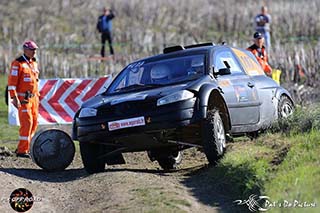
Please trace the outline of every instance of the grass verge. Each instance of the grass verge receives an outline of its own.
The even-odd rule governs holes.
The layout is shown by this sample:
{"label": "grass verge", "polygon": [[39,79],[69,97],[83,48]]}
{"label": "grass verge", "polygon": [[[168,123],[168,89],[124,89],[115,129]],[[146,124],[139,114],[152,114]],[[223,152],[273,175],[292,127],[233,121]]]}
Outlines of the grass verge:
{"label": "grass verge", "polygon": [[18,129],[20,129],[16,126],[10,126],[8,123],[8,110],[7,106],[5,102],[5,88],[7,84],[7,75],[1,74],[0,75],[0,123],[0,143],[6,143],[6,145],[9,149],[11,146],[11,144],[7,144],[9,142],[13,142],[18,141]]}
{"label": "grass verge", "polygon": [[[212,184],[217,193],[221,196],[228,197],[226,201],[218,200],[218,203],[222,204],[222,209],[228,212],[242,212],[248,210],[248,205],[238,205],[232,201],[239,200],[248,200],[250,195],[267,196],[270,198],[259,201],[261,207],[265,208],[272,212],[319,212],[320,208],[320,144],[320,127],[319,123],[320,109],[320,105],[315,105],[308,108],[302,109],[298,109],[293,116],[286,120],[281,121],[279,125],[272,128],[272,130],[253,141],[247,140],[243,140],[237,141],[229,145],[227,153],[217,166],[208,172],[209,180],[206,184]],[[281,132],[275,133],[277,129],[284,127]]]}

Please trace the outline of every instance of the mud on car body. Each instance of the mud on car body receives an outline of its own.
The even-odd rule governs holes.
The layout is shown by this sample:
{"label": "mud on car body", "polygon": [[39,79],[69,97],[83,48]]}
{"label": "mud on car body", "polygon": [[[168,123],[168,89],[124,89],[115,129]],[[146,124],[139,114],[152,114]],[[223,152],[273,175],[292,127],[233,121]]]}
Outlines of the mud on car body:
{"label": "mud on car body", "polygon": [[188,46],[176,46],[165,48],[164,53],[131,63],[120,72],[105,92],[94,97],[84,103],[74,117],[73,128],[73,139],[79,141],[82,160],[87,173],[103,172],[106,165],[125,163],[122,153],[129,152],[147,151],[150,160],[157,160],[163,169],[174,169],[182,161],[181,150],[193,147],[201,147],[205,153],[210,164],[216,164],[226,150],[226,135],[235,136],[246,134],[253,135],[266,128],[278,118],[290,115],[293,109],[293,102],[289,93],[270,78],[266,76],[253,55],[248,51],[223,45],[215,45],[210,43]]}

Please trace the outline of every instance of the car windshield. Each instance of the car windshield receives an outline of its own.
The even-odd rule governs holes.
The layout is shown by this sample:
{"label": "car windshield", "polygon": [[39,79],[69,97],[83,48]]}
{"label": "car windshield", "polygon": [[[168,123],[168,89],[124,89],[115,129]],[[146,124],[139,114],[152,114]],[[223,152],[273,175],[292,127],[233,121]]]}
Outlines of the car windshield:
{"label": "car windshield", "polygon": [[156,61],[149,62],[147,61],[141,61],[133,63],[127,66],[112,83],[108,89],[108,93],[122,92],[131,90],[158,87],[166,85],[175,84],[187,81],[193,80],[204,74],[204,68],[205,54],[200,54],[198,55],[186,56],[178,57]]}

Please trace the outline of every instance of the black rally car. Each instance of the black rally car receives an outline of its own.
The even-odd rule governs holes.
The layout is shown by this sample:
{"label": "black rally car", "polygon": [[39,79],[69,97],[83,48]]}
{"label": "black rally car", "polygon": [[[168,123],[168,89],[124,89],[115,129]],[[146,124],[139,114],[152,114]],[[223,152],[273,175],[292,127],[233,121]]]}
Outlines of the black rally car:
{"label": "black rally car", "polygon": [[224,45],[215,45],[211,43],[189,46],[176,46],[165,48],[162,54],[143,59],[130,64],[121,71],[113,81],[105,92],[96,96],[84,103],[74,117],[73,128],[73,139],[79,141],[83,163],[87,172],[92,173],[104,171],[106,165],[125,163],[122,153],[129,152],[147,151],[151,160],[157,160],[163,169],[173,169],[181,160],[181,150],[193,147],[202,147],[210,164],[215,164],[225,151],[226,143],[226,134],[233,136],[245,134],[255,134],[262,129],[266,128],[274,121],[280,117],[285,117],[291,114],[293,109],[293,102],[289,93],[270,78],[265,75],[257,61],[250,52]]}

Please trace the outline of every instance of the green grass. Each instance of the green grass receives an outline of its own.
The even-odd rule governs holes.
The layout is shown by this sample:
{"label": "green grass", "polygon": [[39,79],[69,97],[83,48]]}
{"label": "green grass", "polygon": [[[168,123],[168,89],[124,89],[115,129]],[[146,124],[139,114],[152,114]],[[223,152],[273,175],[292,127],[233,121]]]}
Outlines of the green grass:
{"label": "green grass", "polygon": [[[300,202],[316,203],[319,207],[320,203],[320,158],[319,160],[320,152],[320,131],[313,131],[310,133],[293,136],[289,138],[292,144],[291,148],[283,162],[277,168],[275,173],[270,174],[269,180],[265,184],[265,193],[269,195],[274,201],[292,201],[296,200]],[[308,208],[308,212],[319,212],[319,208]],[[302,209],[297,208],[295,209],[290,209],[290,212],[300,212]],[[274,209],[275,212],[280,212],[280,209]]]}
{"label": "green grass", "polygon": [[246,198],[252,194],[260,195],[264,182],[268,177],[269,172],[272,170],[272,166],[268,163],[271,162],[276,151],[266,146],[248,141],[244,141],[240,142],[237,142],[231,145],[224,157],[216,167],[212,168],[208,175],[211,180],[210,182],[216,185],[218,194],[222,193],[225,196],[229,196],[231,200]]}
{"label": "green grass", "polygon": [[149,187],[145,186],[147,187],[142,187],[131,190],[131,192],[133,195],[135,200],[141,205],[138,206],[144,206],[143,211],[144,212],[187,212],[185,211],[180,208],[184,206],[187,207],[191,207],[191,204],[189,202],[182,198],[176,193],[167,189],[159,187]]}
{"label": "green grass", "polygon": [[11,144],[7,144],[7,142],[18,142],[18,133],[19,127],[17,126],[10,126],[8,123],[8,110],[7,106],[5,102],[5,87],[7,84],[7,75],[0,74],[0,79],[0,127],[0,143],[6,143],[6,146],[11,149],[12,148],[14,149],[12,145]]}
{"label": "green grass", "polygon": [[309,132],[313,130],[320,130],[320,105],[318,104],[314,104],[307,107],[297,107],[295,113],[291,116],[288,118],[283,120],[278,123],[276,123],[272,126],[271,131],[280,131],[287,134],[287,135],[292,134],[297,134],[305,132]]}
{"label": "green grass", "polygon": [[[320,198],[320,133],[316,119],[320,115],[318,106],[312,106],[312,110],[305,110],[312,114],[302,113],[299,109],[292,118],[282,122],[290,128],[281,133],[266,133],[254,141],[244,140],[237,141],[229,145],[228,151],[218,165],[209,172],[209,177],[212,184],[220,185],[217,192],[234,200],[240,199],[245,200],[252,194],[269,196],[271,202],[282,203],[305,203],[311,205],[317,204],[316,208],[306,207],[308,208],[294,207],[288,208],[270,207],[270,212],[319,212]],[[239,212],[247,210],[247,206],[239,206],[235,205],[230,211],[235,212]],[[305,133],[298,132],[304,126],[299,120],[303,122],[310,122],[309,128],[305,129]]]}

